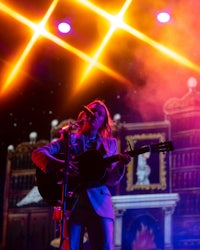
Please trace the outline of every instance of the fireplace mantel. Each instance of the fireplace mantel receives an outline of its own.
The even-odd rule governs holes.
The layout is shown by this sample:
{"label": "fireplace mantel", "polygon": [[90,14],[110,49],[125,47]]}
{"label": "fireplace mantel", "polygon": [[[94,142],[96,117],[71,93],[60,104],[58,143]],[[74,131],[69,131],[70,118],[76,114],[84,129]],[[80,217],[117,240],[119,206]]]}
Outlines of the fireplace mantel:
{"label": "fireplace mantel", "polygon": [[176,205],[179,200],[179,195],[176,193],[169,193],[165,194],[157,194],[135,195],[129,195],[113,196],[112,198],[113,206],[115,210],[115,223],[114,238],[115,250],[119,250],[121,249],[122,239],[122,220],[124,211],[128,209],[132,209],[155,208],[159,208],[164,210],[164,242],[165,250],[171,250],[173,249],[172,240],[172,215],[176,206]]}

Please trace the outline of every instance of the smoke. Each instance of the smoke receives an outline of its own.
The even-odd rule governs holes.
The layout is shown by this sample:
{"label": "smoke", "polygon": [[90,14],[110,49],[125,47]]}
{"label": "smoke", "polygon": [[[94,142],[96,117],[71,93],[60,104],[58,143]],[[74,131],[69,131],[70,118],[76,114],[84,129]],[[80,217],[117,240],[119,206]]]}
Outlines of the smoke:
{"label": "smoke", "polygon": [[[136,50],[132,52],[133,60],[129,67],[130,74],[132,74],[133,86],[127,90],[125,101],[130,108],[133,107],[140,113],[144,121],[160,120],[164,117],[163,108],[165,102],[169,99],[175,97],[180,98],[188,92],[187,81],[192,75],[199,80],[199,73],[190,68],[185,66],[164,54],[147,44],[141,42],[137,44]],[[190,1],[186,0],[174,1],[171,12],[172,18],[170,24],[158,25],[149,31],[148,34],[151,34],[151,38],[165,46],[171,50],[188,59],[197,65],[200,65],[200,48],[198,44],[200,39],[200,35],[197,28],[200,27],[199,8],[200,10],[200,1],[194,0]]]}

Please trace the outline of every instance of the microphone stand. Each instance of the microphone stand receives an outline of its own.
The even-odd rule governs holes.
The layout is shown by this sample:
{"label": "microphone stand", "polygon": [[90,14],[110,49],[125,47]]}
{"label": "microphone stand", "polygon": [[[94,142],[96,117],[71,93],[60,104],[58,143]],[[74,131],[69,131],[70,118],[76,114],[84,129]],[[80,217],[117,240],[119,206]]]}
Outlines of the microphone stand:
{"label": "microphone stand", "polygon": [[74,195],[68,192],[68,178],[70,159],[70,146],[69,144],[71,140],[71,130],[77,127],[79,127],[80,124],[84,123],[85,119],[77,121],[75,123],[71,123],[70,125],[63,128],[60,132],[63,133],[66,145],[65,165],[64,172],[63,184],[62,193],[62,212],[60,236],[60,245],[59,249],[62,250],[70,250],[69,237],[68,230],[68,226],[67,222],[69,219],[69,211],[67,211],[67,199],[70,195]]}
{"label": "microphone stand", "polygon": [[67,214],[67,204],[68,186],[68,174],[69,166],[70,154],[69,150],[70,132],[70,128],[68,128],[68,131],[64,130],[63,137],[64,135],[66,146],[65,163],[64,174],[62,190],[62,216],[61,220],[60,241],[60,248],[58,249],[64,250],[68,250],[70,249],[69,244],[69,238],[67,226],[68,215]]}

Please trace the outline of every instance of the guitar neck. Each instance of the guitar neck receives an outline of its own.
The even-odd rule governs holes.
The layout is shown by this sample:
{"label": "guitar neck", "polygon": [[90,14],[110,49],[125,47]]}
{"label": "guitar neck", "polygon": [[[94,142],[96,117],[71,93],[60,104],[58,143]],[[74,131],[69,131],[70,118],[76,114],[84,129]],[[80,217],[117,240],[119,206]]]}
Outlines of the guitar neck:
{"label": "guitar neck", "polygon": [[[151,150],[152,149],[148,146],[144,146],[144,147],[137,149],[131,151],[123,152],[123,154],[127,154],[131,156],[132,157],[137,156],[146,152],[150,152]],[[120,155],[118,154],[116,155],[110,156],[104,159],[105,163],[108,164],[109,164],[119,161],[120,157]]]}

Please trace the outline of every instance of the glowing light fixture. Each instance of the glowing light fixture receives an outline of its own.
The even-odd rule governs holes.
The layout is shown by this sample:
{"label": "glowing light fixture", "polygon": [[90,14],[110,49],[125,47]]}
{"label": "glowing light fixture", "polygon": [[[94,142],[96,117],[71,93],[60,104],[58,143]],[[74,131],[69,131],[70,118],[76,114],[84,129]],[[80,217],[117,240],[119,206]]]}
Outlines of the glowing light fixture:
{"label": "glowing light fixture", "polygon": [[191,89],[196,87],[197,85],[197,79],[194,77],[190,77],[187,82],[188,87],[191,88]]}
{"label": "glowing light fixture", "polygon": [[162,23],[166,23],[170,21],[170,17],[171,18],[169,13],[167,12],[160,12],[157,16],[157,20]]}
{"label": "glowing light fixture", "polygon": [[58,25],[58,29],[61,33],[65,33],[65,34],[70,32],[71,28],[71,26],[66,22],[62,22]]}

